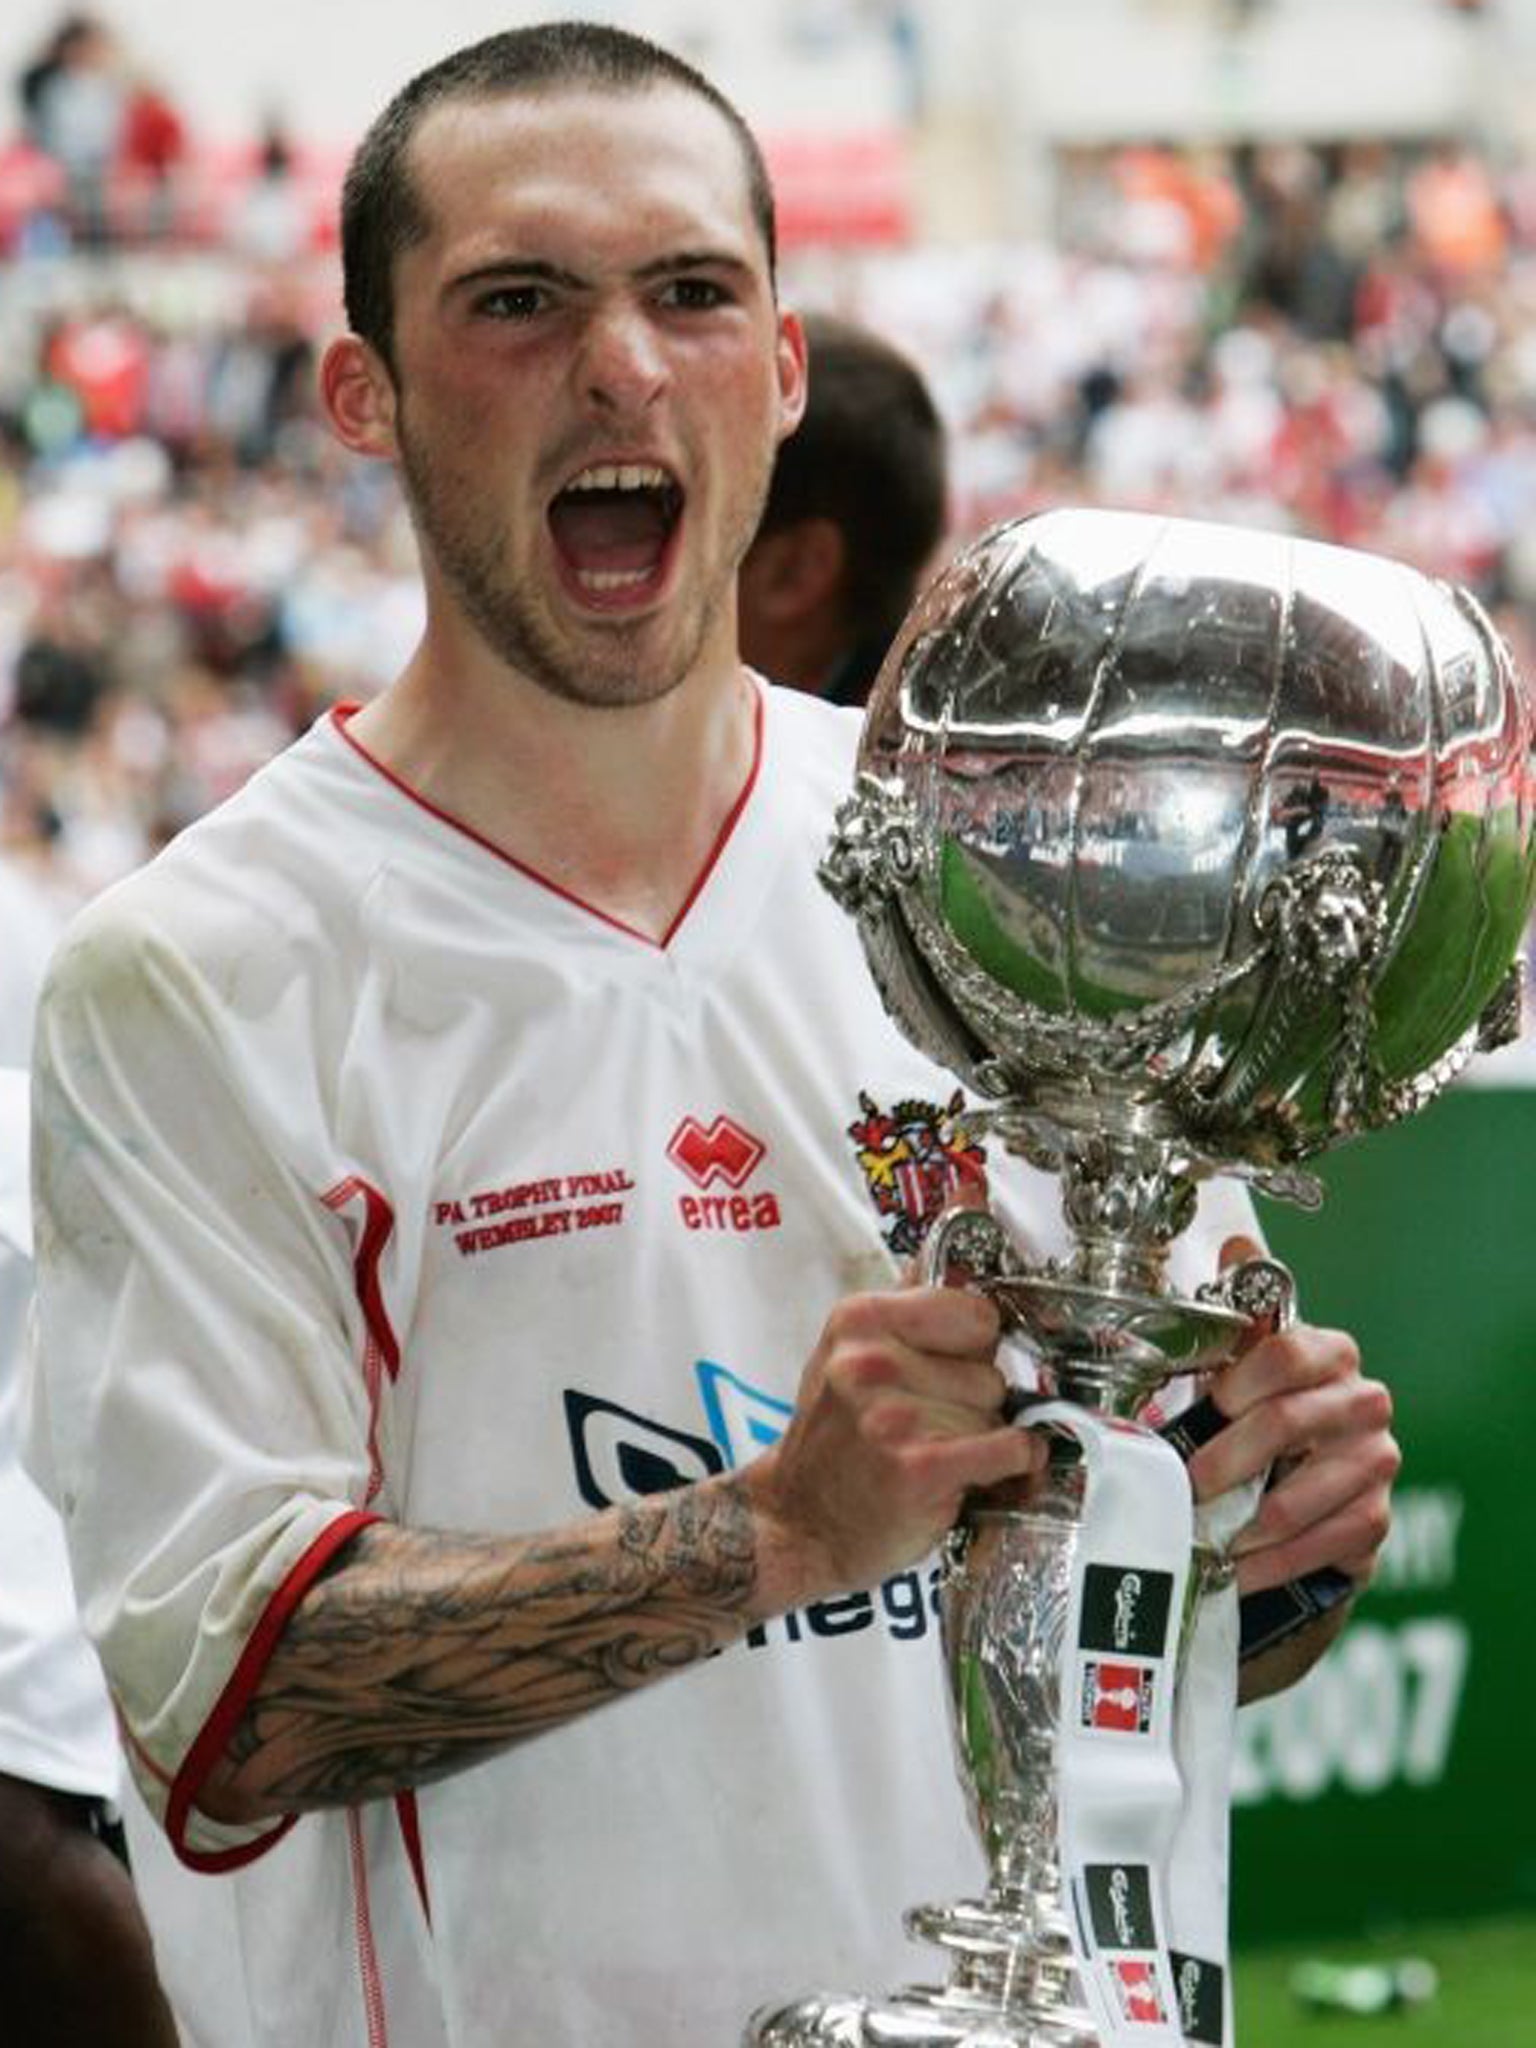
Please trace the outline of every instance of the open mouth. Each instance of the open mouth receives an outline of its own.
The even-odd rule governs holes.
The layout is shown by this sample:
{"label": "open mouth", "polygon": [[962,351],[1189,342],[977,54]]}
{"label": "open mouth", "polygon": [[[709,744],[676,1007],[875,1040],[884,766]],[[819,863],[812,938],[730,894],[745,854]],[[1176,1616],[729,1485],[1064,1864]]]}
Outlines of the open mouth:
{"label": "open mouth", "polygon": [[551,534],[566,580],[583,600],[606,607],[620,607],[650,598],[662,585],[684,502],[684,492],[666,470],[651,463],[599,463],[584,468],[564,486],[551,503],[548,516]]}

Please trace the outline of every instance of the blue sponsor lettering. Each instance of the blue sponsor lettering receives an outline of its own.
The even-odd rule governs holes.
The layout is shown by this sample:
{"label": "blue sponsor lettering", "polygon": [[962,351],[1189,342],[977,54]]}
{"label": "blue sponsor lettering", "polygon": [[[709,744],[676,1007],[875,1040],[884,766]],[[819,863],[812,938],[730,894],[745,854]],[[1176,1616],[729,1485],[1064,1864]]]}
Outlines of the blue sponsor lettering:
{"label": "blue sponsor lettering", "polygon": [[925,1576],[911,1570],[892,1576],[873,1589],[788,1611],[749,1630],[744,1639],[748,1647],[759,1650],[777,1644],[799,1644],[809,1637],[832,1638],[858,1633],[880,1624],[895,1641],[916,1641],[925,1637],[938,1610],[939,1569],[933,1566]]}

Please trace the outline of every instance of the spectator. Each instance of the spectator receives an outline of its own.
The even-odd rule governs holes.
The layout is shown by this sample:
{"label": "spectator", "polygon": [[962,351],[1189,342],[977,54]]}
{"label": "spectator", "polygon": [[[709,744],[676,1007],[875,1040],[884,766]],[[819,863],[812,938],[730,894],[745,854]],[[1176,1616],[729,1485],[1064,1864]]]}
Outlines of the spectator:
{"label": "spectator", "polygon": [[40,64],[24,74],[21,89],[32,135],[40,147],[58,162],[66,177],[68,222],[77,245],[95,249],[109,239],[107,180],[119,153],[128,102],[115,42],[109,31],[94,17],[76,14],[61,24]]}
{"label": "spectator", "polygon": [[741,567],[739,587],[740,639],[744,659],[765,675],[840,703],[861,704],[943,533],[946,513],[944,430],[920,372],[888,342],[847,322],[812,315],[806,322],[810,375],[808,403],[800,427],[779,449],[760,529]]}

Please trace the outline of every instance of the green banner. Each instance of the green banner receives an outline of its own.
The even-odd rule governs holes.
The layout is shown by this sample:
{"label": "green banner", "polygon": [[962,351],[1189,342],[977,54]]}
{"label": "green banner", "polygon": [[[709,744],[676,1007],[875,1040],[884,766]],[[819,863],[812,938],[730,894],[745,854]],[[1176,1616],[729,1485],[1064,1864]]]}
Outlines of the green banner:
{"label": "green banner", "polygon": [[1403,1921],[1499,1912],[1536,1903],[1536,1608],[1531,1587],[1536,1471],[1536,1090],[1458,1087],[1418,1118],[1340,1149],[1322,1163],[1328,1201],[1316,1215],[1264,1203],[1264,1227],[1276,1252],[1294,1267],[1307,1320],[1352,1330],[1370,1371],[1392,1386],[1405,1459],[1392,1538],[1379,1576],[1341,1640],[1301,1686],[1239,1715],[1234,1824],[1234,1934],[1243,1940],[1345,1935]]}

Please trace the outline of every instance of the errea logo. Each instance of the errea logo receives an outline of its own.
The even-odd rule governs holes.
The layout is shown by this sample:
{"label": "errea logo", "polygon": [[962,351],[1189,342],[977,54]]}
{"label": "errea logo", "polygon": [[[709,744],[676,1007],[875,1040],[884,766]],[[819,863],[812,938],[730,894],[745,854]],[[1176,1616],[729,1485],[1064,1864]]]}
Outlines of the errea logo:
{"label": "errea logo", "polygon": [[680,1219],[689,1231],[749,1232],[778,1228],[782,1220],[776,1196],[767,1191],[748,1192],[746,1184],[767,1155],[767,1144],[730,1117],[719,1113],[707,1126],[691,1113],[680,1121],[666,1146],[666,1158],[702,1192],[680,1194],[678,1204]]}

